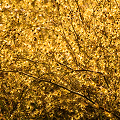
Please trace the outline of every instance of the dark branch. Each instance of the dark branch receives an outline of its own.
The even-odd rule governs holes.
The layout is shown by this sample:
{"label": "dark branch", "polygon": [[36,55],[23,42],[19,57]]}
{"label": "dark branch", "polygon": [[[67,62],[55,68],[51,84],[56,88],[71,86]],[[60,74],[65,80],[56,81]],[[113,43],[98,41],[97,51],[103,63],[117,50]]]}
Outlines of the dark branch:
{"label": "dark branch", "polygon": [[83,72],[83,71],[96,73],[102,75],[104,77],[105,83],[106,83],[108,88],[109,88],[109,87],[106,77],[103,73],[90,70],[83,69],[79,70],[75,70],[70,67],[68,67],[68,66],[64,64],[59,62],[60,61],[57,61],[59,64],[64,66],[68,68],[66,69],[72,70],[71,73],[74,72]]}
{"label": "dark branch", "polygon": [[[47,81],[49,80],[46,80],[46,78],[40,78],[36,77],[31,74],[26,73],[21,71],[17,71],[5,70],[0,70],[0,71],[5,72],[12,72],[16,73],[17,72],[21,74],[26,75],[35,79],[35,80],[31,82],[35,83],[34,82],[40,83],[41,82],[45,82],[50,83],[54,85],[64,89],[70,92],[78,95],[86,99],[91,102],[91,103],[95,105],[96,103],[86,96],[81,94],[80,93],[67,88],[58,84],[51,82],[51,80]],[[99,107],[99,109],[101,109],[114,115],[115,117],[120,118],[120,116],[119,116],[112,112],[108,110],[106,110],[102,107]],[[95,71],[85,70],[76,70],[79,71],[88,71],[93,72]]]}
{"label": "dark branch", "polygon": [[32,81],[33,83],[38,82],[36,83],[45,82],[50,83],[64,89],[69,91],[70,92],[78,95],[85,98],[94,104],[96,103],[90,99],[86,96],[81,94],[78,92],[76,92],[65,87],[55,83],[51,82],[51,80],[46,80],[46,78],[40,78],[36,77],[31,74],[26,73],[21,71],[13,71],[9,70],[11,71],[7,70],[0,70],[0,71],[5,72],[12,72],[16,73],[17,72],[21,74],[26,75],[29,77],[31,77],[35,79],[36,80]]}

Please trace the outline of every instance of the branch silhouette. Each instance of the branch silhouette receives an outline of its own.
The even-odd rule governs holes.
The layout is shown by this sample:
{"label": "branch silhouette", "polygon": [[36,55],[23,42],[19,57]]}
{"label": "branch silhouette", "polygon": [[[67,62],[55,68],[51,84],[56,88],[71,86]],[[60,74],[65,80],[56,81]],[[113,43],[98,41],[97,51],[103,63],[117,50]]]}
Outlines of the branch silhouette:
{"label": "branch silhouette", "polygon": [[[46,80],[46,78],[42,77],[40,78],[39,76],[39,78],[34,76],[31,74],[26,73],[21,71],[15,70],[0,70],[2,72],[10,72],[17,73],[18,72],[20,74],[26,75],[35,79],[35,80],[32,81],[32,83],[37,83],[37,84],[41,82],[46,82],[54,85],[64,89],[70,92],[78,95],[86,99],[90,102],[95,105],[99,103],[97,103],[95,102],[91,100],[91,99],[84,95],[79,93],[79,92],[74,91],[63,86],[53,82],[50,80]],[[115,117],[120,119],[120,116],[119,116],[113,112],[105,109],[103,107],[99,106],[98,108],[96,107],[98,109],[100,109],[104,111],[108,112],[114,115]],[[79,71],[87,71],[85,70],[76,70]]]}
{"label": "branch silhouette", "polygon": [[70,92],[78,95],[85,98],[94,104],[96,103],[90,99],[86,96],[81,94],[78,92],[76,92],[63,86],[53,82],[50,80],[46,80],[46,78],[42,77],[40,78],[39,76],[39,78],[34,76],[31,74],[26,73],[21,71],[13,70],[14,71],[10,70],[0,70],[0,71],[5,72],[12,72],[16,73],[17,72],[21,74],[26,75],[29,77],[31,77],[35,79],[35,80],[32,81],[32,83],[36,83],[45,82],[50,83],[59,87],[67,90],[70,91]]}
{"label": "branch silhouette", "polygon": [[102,72],[98,72],[90,70],[83,69],[77,70],[72,69],[74,68],[69,67],[66,65],[62,63],[60,63],[57,59],[56,62],[57,62],[61,65],[66,67],[67,69],[71,70],[71,74],[73,72],[83,72],[83,71],[96,73],[102,75],[104,77],[105,83],[106,83],[108,88],[109,88],[109,85],[107,81],[106,77]]}

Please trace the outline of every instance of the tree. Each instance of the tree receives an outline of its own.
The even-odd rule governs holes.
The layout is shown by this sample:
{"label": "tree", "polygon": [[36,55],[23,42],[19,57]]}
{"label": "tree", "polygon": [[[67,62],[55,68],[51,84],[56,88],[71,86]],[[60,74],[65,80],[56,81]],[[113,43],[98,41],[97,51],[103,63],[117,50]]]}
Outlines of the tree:
{"label": "tree", "polygon": [[56,0],[46,1],[31,0],[25,1],[21,0],[11,1],[1,1],[2,8],[1,10],[2,14],[0,20],[2,28],[1,33],[1,49],[0,66],[1,102],[0,100],[1,108],[1,115],[7,119],[14,119],[18,118],[23,119],[120,119],[119,104],[119,56],[118,47],[119,43],[118,24],[119,4],[117,0],[113,1],[97,1],[87,0],[83,1],[75,0]]}

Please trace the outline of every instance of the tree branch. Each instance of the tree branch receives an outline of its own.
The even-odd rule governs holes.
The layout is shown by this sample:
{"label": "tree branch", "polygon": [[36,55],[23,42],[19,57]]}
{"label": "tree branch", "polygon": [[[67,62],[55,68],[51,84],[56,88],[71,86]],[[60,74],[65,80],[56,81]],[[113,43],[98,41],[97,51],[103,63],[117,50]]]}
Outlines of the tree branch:
{"label": "tree branch", "polygon": [[60,61],[55,61],[57,62],[61,65],[65,66],[66,68],[67,66],[67,70],[68,69],[72,70],[71,73],[74,72],[83,72],[83,71],[96,73],[102,75],[104,77],[105,83],[106,83],[108,88],[109,88],[109,85],[107,81],[106,77],[103,73],[90,70],[83,69],[79,70],[75,70],[70,67],[69,68],[68,66],[64,64],[59,62]]}
{"label": "tree branch", "polygon": [[[36,77],[31,74],[26,73],[21,71],[17,71],[16,69],[16,71],[6,70],[0,70],[0,71],[5,72],[12,72],[16,73],[17,72],[21,74],[26,75],[35,79],[35,80],[31,82],[38,82],[36,83],[45,82],[50,83],[54,85],[64,89],[70,92],[78,95],[86,99],[91,102],[91,103],[95,105],[97,103],[91,100],[91,99],[84,95],[80,94],[80,93],[67,88],[61,85],[51,82],[51,80],[47,81],[49,80],[46,80],[46,78],[40,78]],[[116,115],[115,113],[108,110],[106,110],[102,107],[99,107],[99,109],[103,110],[112,114],[116,117],[120,119],[120,116]],[[85,70],[76,70],[79,71],[88,71],[93,72],[95,71]],[[98,72],[96,73],[100,73],[100,74],[102,73]]]}
{"label": "tree branch", "polygon": [[26,73],[21,71],[13,71],[9,70],[11,71],[7,70],[0,70],[0,71],[5,72],[12,72],[16,73],[17,72],[21,74],[26,75],[29,77],[31,77],[35,79],[35,80],[31,82],[35,83],[34,82],[40,83],[41,82],[45,82],[50,83],[54,85],[64,89],[70,92],[78,95],[82,97],[83,97],[88,100],[94,104],[96,103],[90,99],[86,96],[81,94],[78,92],[76,92],[65,87],[56,83],[54,83],[50,80],[46,80],[46,78],[42,78],[44,77],[40,78],[36,77],[31,74]]}

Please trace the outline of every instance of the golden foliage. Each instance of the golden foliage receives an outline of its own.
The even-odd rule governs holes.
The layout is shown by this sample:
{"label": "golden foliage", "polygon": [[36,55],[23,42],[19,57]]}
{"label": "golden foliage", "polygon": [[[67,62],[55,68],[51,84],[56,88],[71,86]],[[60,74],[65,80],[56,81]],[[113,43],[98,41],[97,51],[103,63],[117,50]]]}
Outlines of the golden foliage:
{"label": "golden foliage", "polygon": [[119,59],[120,55],[119,50],[120,41],[119,22],[120,17],[119,16],[120,4],[118,0],[109,1],[111,0],[70,0],[1,0],[0,3],[0,44],[0,92],[1,99],[0,100],[0,118],[3,119],[52,119],[68,119],[120,119],[120,87],[119,80],[120,74]]}

